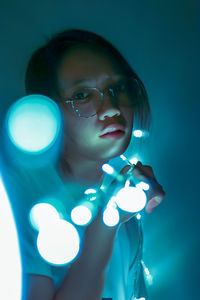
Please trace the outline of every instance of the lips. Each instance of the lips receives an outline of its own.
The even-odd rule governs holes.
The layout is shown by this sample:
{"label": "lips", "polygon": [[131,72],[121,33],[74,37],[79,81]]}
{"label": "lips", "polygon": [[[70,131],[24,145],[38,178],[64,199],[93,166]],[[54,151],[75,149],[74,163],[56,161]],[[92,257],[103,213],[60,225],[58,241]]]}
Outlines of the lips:
{"label": "lips", "polygon": [[123,125],[117,124],[112,124],[107,126],[102,130],[102,131],[100,136],[98,137],[116,137],[120,136],[120,137],[124,135],[125,133],[125,127]]}

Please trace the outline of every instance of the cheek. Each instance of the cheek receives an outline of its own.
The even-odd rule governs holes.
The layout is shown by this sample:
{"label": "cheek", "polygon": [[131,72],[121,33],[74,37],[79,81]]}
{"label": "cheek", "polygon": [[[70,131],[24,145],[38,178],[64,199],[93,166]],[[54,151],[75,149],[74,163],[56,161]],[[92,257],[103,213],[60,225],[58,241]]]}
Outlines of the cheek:
{"label": "cheek", "polygon": [[95,125],[90,121],[86,119],[80,118],[75,116],[67,115],[66,113],[65,118],[65,124],[64,129],[66,138],[69,139],[74,142],[79,143],[86,143],[89,138],[93,136],[94,138],[94,127]]}

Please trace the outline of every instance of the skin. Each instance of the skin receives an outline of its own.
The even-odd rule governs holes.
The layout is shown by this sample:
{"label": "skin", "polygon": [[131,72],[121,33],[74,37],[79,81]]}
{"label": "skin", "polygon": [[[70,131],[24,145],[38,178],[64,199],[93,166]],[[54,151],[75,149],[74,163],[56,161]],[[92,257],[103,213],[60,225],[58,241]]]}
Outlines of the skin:
{"label": "skin", "polygon": [[[124,152],[128,145],[131,137],[133,118],[133,110],[129,108],[114,107],[110,100],[108,95],[104,95],[103,103],[100,109],[96,115],[90,118],[79,118],[73,111],[70,104],[61,103],[61,107],[64,117],[64,123],[65,141],[63,156],[68,172],[76,179],[82,183],[87,180],[88,184],[99,182],[102,175],[101,165],[110,159],[119,155]],[[91,87],[96,87],[103,90],[109,82],[109,77],[120,73],[116,65],[108,60],[108,58],[97,52],[82,48],[84,49],[77,49],[65,56],[61,64],[58,74],[58,78],[62,98],[66,99],[73,84],[76,80],[89,78],[91,79],[86,86]],[[119,123],[125,126],[125,136],[117,140],[112,138],[108,139],[103,139],[99,137],[104,127],[108,124]]]}
{"label": "skin", "polygon": [[[132,129],[133,117],[133,110],[127,108],[117,107],[113,106],[108,96],[105,96],[103,105],[97,115],[89,119],[79,118],[72,110],[69,104],[61,103],[59,104],[63,112],[64,120],[64,134],[65,140],[63,150],[62,158],[59,166],[57,166],[63,180],[70,180],[77,183],[85,187],[94,184],[101,183],[103,173],[101,169],[102,164],[108,161],[109,159],[119,155],[125,151],[130,141]],[[52,280],[46,276],[30,275],[27,278],[27,295],[26,299],[33,300],[39,299],[50,300],[63,300],[67,299],[88,300],[101,299],[103,289],[105,282],[105,269],[109,261],[112,254],[117,227],[109,228],[102,223],[100,212],[91,224],[86,229],[82,252],[80,256],[72,265],[60,288],[56,292]],[[58,71],[58,79],[61,95],[65,97],[70,86],[74,80],[92,77],[91,85],[100,89],[104,89],[108,77],[120,73],[117,63],[104,55],[93,50],[85,48],[79,48],[68,53],[64,58]],[[148,213],[152,212],[154,208],[160,204],[164,197],[165,193],[160,185],[157,181],[151,167],[138,162],[132,172],[133,177],[143,180],[150,183],[151,188],[147,193],[148,203],[145,209]],[[98,137],[105,125],[119,123],[125,125],[125,135],[120,139],[102,139]],[[127,222],[133,215],[124,212],[121,216],[121,222]],[[130,166],[126,166],[121,170],[121,174],[125,174],[129,170]]]}
{"label": "skin", "polygon": [[[103,173],[101,169],[102,164],[108,161],[108,160],[121,154],[125,151],[131,139],[133,119],[133,108],[118,107],[114,106],[108,95],[104,95],[102,106],[95,116],[88,118],[81,118],[75,114],[70,104],[60,103],[64,118],[64,130],[65,138],[61,163],[59,169],[64,179],[79,183],[84,187],[96,184],[101,183]],[[109,77],[117,74],[121,74],[119,66],[116,61],[98,51],[85,47],[78,47],[65,54],[58,70],[58,84],[62,99],[66,99],[69,95],[69,91],[74,85],[76,80],[88,80],[86,86],[91,87],[97,87],[102,91],[109,82]],[[151,167],[138,162],[133,171],[133,176],[151,183],[151,190],[147,193],[148,199],[148,203],[146,207],[146,212],[152,212],[154,208],[161,203],[165,195],[161,185],[157,181]],[[104,127],[114,123],[119,123],[125,126],[125,135],[120,139],[103,139],[99,137]],[[129,170],[129,165],[120,172],[124,174]]]}

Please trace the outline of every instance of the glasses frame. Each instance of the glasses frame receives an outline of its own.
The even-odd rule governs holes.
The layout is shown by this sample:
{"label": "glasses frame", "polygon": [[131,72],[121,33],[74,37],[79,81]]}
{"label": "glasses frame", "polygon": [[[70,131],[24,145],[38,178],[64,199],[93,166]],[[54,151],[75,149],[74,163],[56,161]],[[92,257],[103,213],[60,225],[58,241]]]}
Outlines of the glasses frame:
{"label": "glasses frame", "polygon": [[[108,94],[114,98],[116,97],[114,93],[114,88],[110,87],[108,88],[104,88],[101,92],[101,90],[95,87],[91,87],[90,89],[90,87],[86,89],[92,90],[96,90],[100,95],[99,106],[100,104],[100,107],[103,102],[104,93],[105,93],[106,91],[110,93]],[[74,103],[74,99],[72,98],[70,99],[64,100],[64,103],[70,103],[72,107],[72,109],[77,116],[83,118],[89,118],[94,116],[97,115],[98,111],[95,113],[89,116],[85,116],[79,115],[81,114],[77,111],[79,110],[75,108]],[[137,79],[133,77],[127,78],[125,77],[126,80],[128,80],[132,79],[136,81],[137,83],[138,85],[138,83]]]}

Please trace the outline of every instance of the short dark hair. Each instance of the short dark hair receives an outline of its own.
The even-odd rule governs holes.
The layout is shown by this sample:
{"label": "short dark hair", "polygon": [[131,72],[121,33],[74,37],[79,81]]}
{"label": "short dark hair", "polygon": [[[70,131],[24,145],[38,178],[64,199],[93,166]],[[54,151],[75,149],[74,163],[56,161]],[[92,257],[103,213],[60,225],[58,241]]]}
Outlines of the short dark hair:
{"label": "short dark hair", "polygon": [[35,51],[31,57],[26,70],[25,79],[25,85],[26,95],[35,94],[40,94],[45,95],[55,100],[58,100],[60,95],[57,80],[57,71],[60,63],[67,51],[76,46],[84,46],[95,47],[114,59],[118,64],[125,76],[135,78],[138,83],[138,88],[139,90],[137,99],[134,99],[134,116],[138,121],[138,125],[143,129],[149,130],[151,119],[151,112],[147,92],[141,80],[120,52],[109,42],[104,38],[92,32],[78,29],[70,29],[58,33],[52,36],[47,42],[47,43]]}

